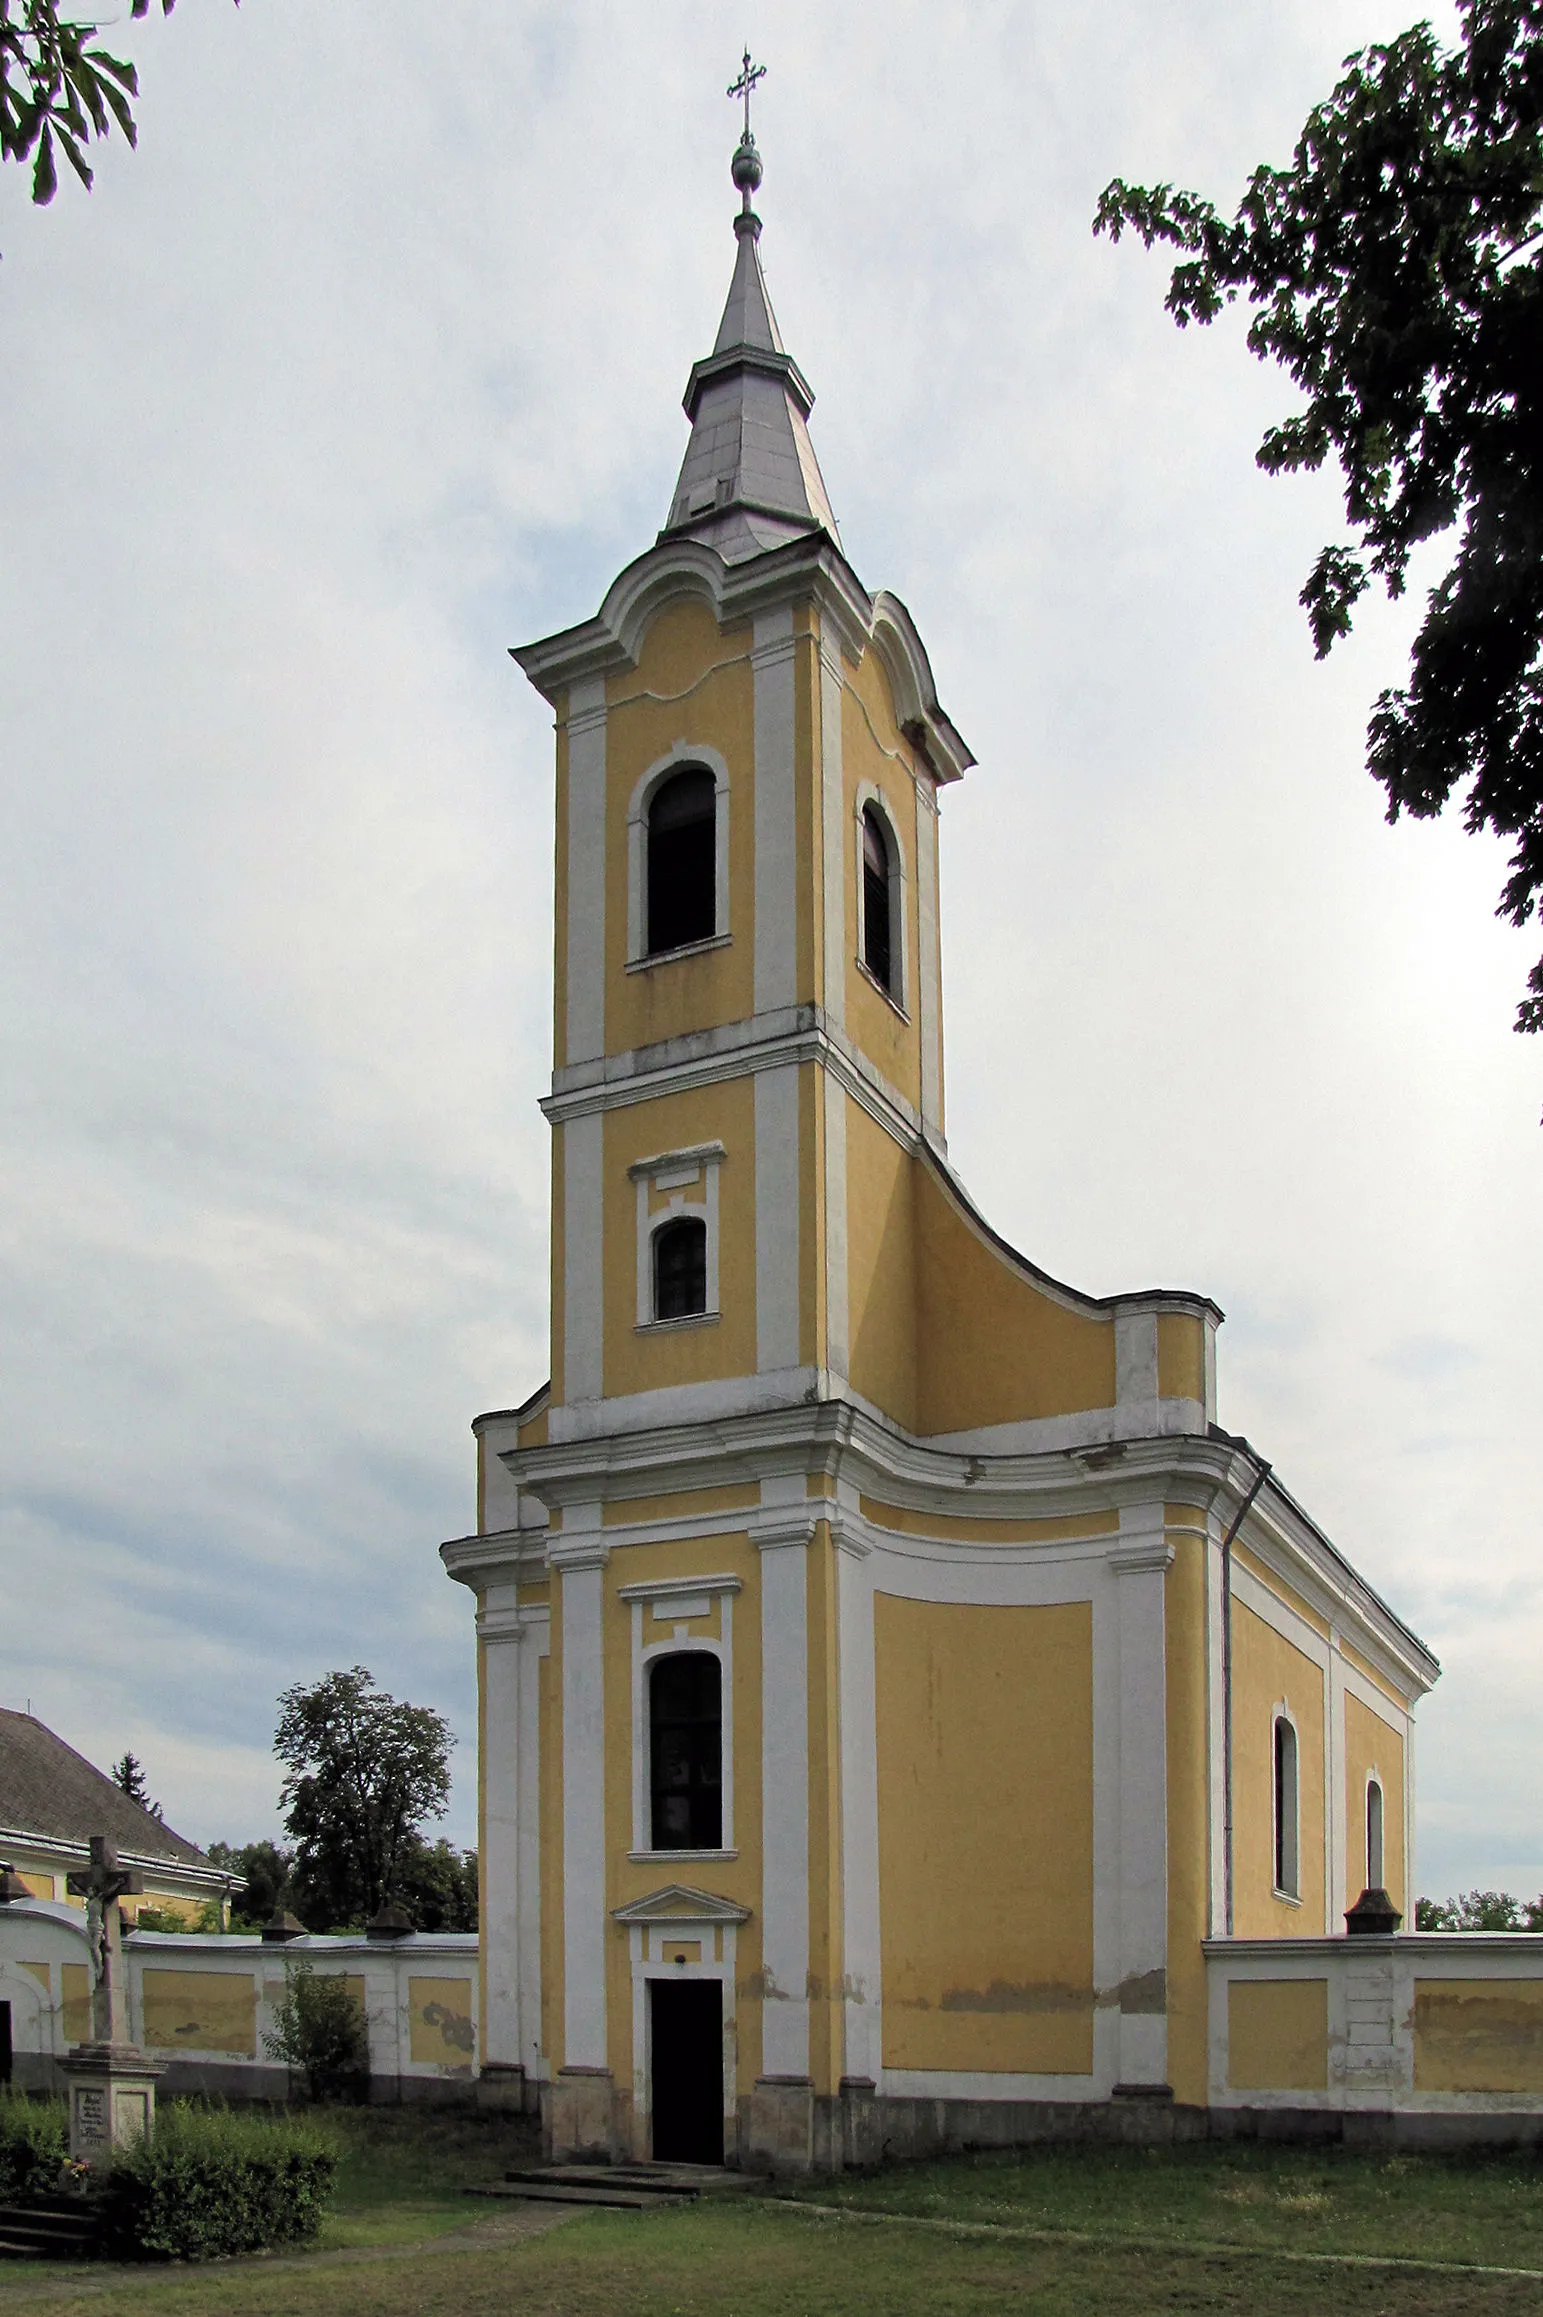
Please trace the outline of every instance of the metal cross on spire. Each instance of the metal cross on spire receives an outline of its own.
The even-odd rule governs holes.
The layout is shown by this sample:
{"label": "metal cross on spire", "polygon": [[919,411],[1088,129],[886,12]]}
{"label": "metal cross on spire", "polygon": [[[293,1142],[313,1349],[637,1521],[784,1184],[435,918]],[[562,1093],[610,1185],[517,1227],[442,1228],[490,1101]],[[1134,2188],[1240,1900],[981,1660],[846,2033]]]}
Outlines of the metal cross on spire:
{"label": "metal cross on spire", "polygon": [[765,65],[753,64],[748,46],[744,49],[741,74],[726,92],[731,98],[742,97],[744,105],[744,122],[743,141],[748,146],[753,144],[750,115],[751,98],[754,88],[767,72]]}

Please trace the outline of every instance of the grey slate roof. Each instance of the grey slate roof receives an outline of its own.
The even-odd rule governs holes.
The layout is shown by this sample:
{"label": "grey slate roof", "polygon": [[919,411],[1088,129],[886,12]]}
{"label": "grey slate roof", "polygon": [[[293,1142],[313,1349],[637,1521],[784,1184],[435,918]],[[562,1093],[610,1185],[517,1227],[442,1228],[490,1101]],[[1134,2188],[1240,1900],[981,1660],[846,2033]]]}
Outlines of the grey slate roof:
{"label": "grey slate roof", "polygon": [[32,1715],[0,1708],[0,1828],[60,1841],[86,1843],[93,1835],[106,1834],[121,1852],[199,1868],[210,1865],[203,1853],[125,1795],[116,1784]]}
{"label": "grey slate roof", "polygon": [[663,536],[699,537],[732,564],[804,535],[823,529],[839,547],[839,535],[806,424],[814,396],[792,358],[786,353],[769,299],[759,257],[760,221],[747,209],[734,219],[738,244],[734,274],[712,355],[694,365],[684,403],[693,428]]}

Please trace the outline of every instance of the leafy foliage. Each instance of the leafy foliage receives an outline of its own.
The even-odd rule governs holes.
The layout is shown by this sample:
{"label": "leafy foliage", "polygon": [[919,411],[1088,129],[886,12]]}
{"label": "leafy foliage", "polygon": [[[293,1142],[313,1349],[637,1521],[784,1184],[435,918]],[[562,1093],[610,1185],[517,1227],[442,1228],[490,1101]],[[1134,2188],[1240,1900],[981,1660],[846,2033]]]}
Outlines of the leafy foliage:
{"label": "leafy foliage", "polygon": [[257,1930],[290,1902],[294,1856],[267,1839],[238,1846],[219,1841],[209,1844],[207,1855],[213,1864],[242,1879],[243,1887],[232,1899],[231,1930]]}
{"label": "leafy foliage", "polygon": [[[1125,228],[1181,251],[1165,302],[1179,325],[1210,322],[1242,294],[1256,308],[1247,337],[1254,354],[1279,362],[1306,397],[1304,408],[1267,432],[1256,458],[1268,473],[1317,469],[1337,454],[1355,546],[1326,545],[1301,593],[1320,658],[1350,629],[1355,605],[1374,580],[1399,596],[1415,548],[1462,523],[1451,565],[1429,596],[1406,687],[1381,694],[1368,727],[1369,768],[1388,793],[1388,816],[1434,817],[1460,788],[1466,827],[1515,840],[1498,912],[1520,927],[1536,913],[1543,888],[1543,0],[1459,0],[1460,46],[1444,52],[1425,23],[1351,57],[1334,94],[1308,117],[1289,168],[1258,167],[1231,222],[1194,193],[1111,182],[1101,198],[1094,227],[1117,241]],[[1518,1029],[1543,1030],[1543,959],[1518,1010]]]}
{"label": "leafy foliage", "polygon": [[[111,1774],[114,1782],[126,1796],[159,1822],[163,1819],[162,1806],[150,1797],[142,1765],[131,1752],[125,1752],[124,1756],[114,1765]],[[0,0],[0,10],[5,6],[5,0]]]}
{"label": "leafy foliage", "polygon": [[35,2101],[6,2086],[0,2086],[0,2202],[28,2202],[54,2193],[68,2150],[68,2119],[63,2101]]}
{"label": "leafy foliage", "polygon": [[1416,1904],[1415,1929],[1422,1931],[1500,1931],[1543,1933],[1543,1896],[1525,1903],[1506,1892],[1474,1890],[1443,1902],[1421,1897]]}
{"label": "leafy foliage", "polygon": [[[104,139],[115,122],[131,147],[136,143],[136,129],[128,101],[139,90],[134,65],[91,45],[100,27],[92,23],[60,18],[58,0],[0,0],[0,159],[33,160],[32,199],[41,205],[51,201],[57,188],[56,144],[87,190],[94,179],[84,151],[92,135]],[[150,0],[131,0],[130,15],[138,19],[148,14]],[[162,0],[163,13],[170,13],[175,0]]]}
{"label": "leafy foliage", "polygon": [[478,1928],[478,1858],[475,1850],[458,1851],[443,1837],[432,1845],[417,1836],[407,1847],[394,1894],[411,1918],[416,1929],[425,1932],[475,1932]]}
{"label": "leafy foliage", "polygon": [[424,1820],[443,1816],[450,1795],[449,1752],[454,1740],[447,1720],[433,1709],[411,1705],[377,1689],[367,1668],[331,1672],[310,1690],[298,1684],[282,1693],[274,1746],[288,1770],[281,1792],[286,1827],[296,1846],[293,1886],[297,1911],[312,1931],[363,1923],[397,1892],[412,1844]]}
{"label": "leafy foliage", "polygon": [[358,2095],[367,2081],[369,2070],[367,2016],[341,1973],[318,1974],[306,1958],[286,1962],[285,1994],[275,2011],[275,2030],[263,2036],[268,2056],[305,2073],[310,2094],[316,2100]]}
{"label": "leafy foliage", "polygon": [[311,2241],[318,2232],[330,2199],[339,2154],[330,2136],[310,2122],[245,2115],[190,2102],[158,2105],[153,2137],[116,2155],[106,2190],[108,2235],[119,2249],[162,2259],[206,2259]]}
{"label": "leafy foliage", "polygon": [[198,1926],[176,1907],[141,1903],[134,1917],[133,1928],[156,1933],[185,1933]]}

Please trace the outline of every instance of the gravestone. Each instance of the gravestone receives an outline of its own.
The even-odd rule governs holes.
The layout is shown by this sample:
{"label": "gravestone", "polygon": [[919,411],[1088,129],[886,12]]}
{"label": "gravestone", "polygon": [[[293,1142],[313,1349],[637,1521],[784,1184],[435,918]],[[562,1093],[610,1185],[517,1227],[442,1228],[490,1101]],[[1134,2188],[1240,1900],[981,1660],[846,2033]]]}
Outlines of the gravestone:
{"label": "gravestone", "polygon": [[68,1875],[68,1891],[87,1900],[87,1930],[90,1953],[92,2017],[91,2041],[71,2047],[61,2064],[67,2080],[71,2158],[105,2166],[114,2151],[149,2136],[153,2128],[156,2080],[163,2064],[147,2056],[132,2040],[121,1934],[120,1897],[143,1891],[143,1876],[121,1866],[112,1843],[104,1836],[90,1838],[90,1870]]}

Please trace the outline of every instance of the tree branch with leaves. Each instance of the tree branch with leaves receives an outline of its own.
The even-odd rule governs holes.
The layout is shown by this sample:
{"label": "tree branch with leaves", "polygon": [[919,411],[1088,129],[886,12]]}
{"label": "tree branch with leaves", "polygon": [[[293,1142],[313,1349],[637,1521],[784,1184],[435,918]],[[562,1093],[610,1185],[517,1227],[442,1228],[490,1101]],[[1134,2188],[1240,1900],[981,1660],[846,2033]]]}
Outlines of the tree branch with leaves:
{"label": "tree branch with leaves", "polygon": [[[1497,913],[1522,927],[1538,912],[1543,891],[1543,0],[1459,0],[1460,45],[1444,52],[1426,23],[1350,57],[1334,93],[1308,116],[1289,168],[1257,167],[1232,220],[1195,193],[1112,182],[1102,195],[1093,229],[1117,241],[1125,229],[1180,251],[1165,303],[1179,325],[1211,322],[1241,296],[1255,308],[1247,343],[1260,359],[1278,361],[1305,396],[1304,407],[1267,432],[1256,457],[1268,473],[1315,470],[1337,456],[1354,543],[1325,545],[1301,593],[1319,658],[1350,630],[1356,604],[1374,582],[1399,597],[1417,547],[1462,526],[1449,567],[1429,595],[1405,686],[1383,691],[1369,720],[1368,768],[1386,790],[1389,816],[1434,817],[1458,791],[1468,832],[1490,830],[1513,844]],[[1543,1031],[1543,959],[1518,1010],[1517,1029]]]}
{"label": "tree branch with leaves", "polygon": [[[136,67],[94,44],[101,28],[95,23],[60,16],[58,0],[0,0],[0,160],[32,161],[32,201],[44,205],[52,200],[58,184],[57,153],[61,153],[87,191],[94,179],[85,151],[92,139],[107,139],[114,123],[132,148],[138,139],[129,100],[139,94]],[[151,0],[130,0],[130,19],[141,19],[150,12]],[[170,15],[176,0],[161,0],[162,15]]]}

